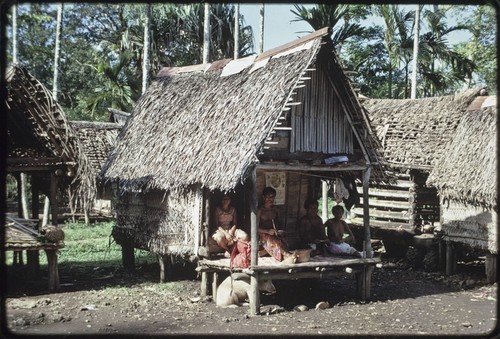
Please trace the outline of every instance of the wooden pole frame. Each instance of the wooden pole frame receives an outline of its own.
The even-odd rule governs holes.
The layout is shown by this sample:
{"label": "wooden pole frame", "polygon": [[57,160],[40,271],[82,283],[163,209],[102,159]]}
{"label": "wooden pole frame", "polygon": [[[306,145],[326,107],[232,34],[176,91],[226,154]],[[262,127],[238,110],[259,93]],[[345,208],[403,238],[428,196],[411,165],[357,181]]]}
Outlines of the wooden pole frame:
{"label": "wooden pole frame", "polygon": [[[256,175],[256,167],[254,166],[252,170],[251,177],[251,182],[250,187],[251,191],[250,208],[251,239],[251,266],[257,266],[258,262],[258,241],[257,218],[257,197],[256,188],[257,184]],[[251,283],[249,299],[255,301],[252,303],[250,303],[250,314],[255,315],[259,314],[260,310],[260,298],[258,286],[258,274],[250,276],[250,283]]]}

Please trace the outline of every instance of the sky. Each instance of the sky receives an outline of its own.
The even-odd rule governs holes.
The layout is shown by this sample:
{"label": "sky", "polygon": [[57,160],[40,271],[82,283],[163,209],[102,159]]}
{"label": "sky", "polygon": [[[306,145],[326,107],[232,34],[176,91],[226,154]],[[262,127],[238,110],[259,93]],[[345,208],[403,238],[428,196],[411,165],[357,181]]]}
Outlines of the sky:
{"label": "sky", "polygon": [[[312,28],[309,24],[303,21],[295,22],[291,22],[295,17],[290,10],[294,8],[292,4],[265,4],[264,17],[264,51],[268,50],[287,43],[308,34],[297,32],[306,31],[311,32]],[[240,4],[240,14],[244,16],[245,23],[252,26],[255,39],[255,50],[257,51],[259,46],[260,24],[260,4],[256,3],[250,4]],[[304,5],[307,7],[312,7],[312,5]]]}
{"label": "sky", "polygon": [[[291,22],[296,17],[290,10],[295,8],[292,4],[265,4],[264,33],[264,51],[271,49],[289,42],[306,35],[303,31],[311,32],[312,28],[309,24],[303,21]],[[260,3],[253,3],[251,4],[240,4],[240,14],[244,16],[245,23],[252,26],[255,39],[255,51],[257,52],[259,47],[260,23]],[[454,43],[460,41],[466,40],[471,36],[461,31],[462,32],[452,33],[449,36],[449,42]],[[307,8],[313,7],[313,4],[302,4]],[[381,25],[384,23],[379,18],[376,22]],[[450,21],[449,26],[454,25]],[[416,5],[407,5],[413,7]]]}

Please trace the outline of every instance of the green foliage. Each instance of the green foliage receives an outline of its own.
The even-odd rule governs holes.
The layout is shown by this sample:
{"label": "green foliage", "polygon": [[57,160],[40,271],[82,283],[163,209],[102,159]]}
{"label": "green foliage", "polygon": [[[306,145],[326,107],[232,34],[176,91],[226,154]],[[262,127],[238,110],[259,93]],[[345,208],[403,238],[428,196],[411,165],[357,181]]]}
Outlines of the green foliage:
{"label": "green foliage", "polygon": [[[457,18],[457,23],[468,28],[472,35],[472,37],[469,41],[458,44],[455,48],[456,52],[467,56],[472,60],[476,66],[473,78],[471,80],[469,86],[486,86],[493,94],[498,90],[497,79],[497,40],[496,40],[498,24],[497,23],[498,18],[496,9],[490,5],[484,5],[480,6],[463,6],[453,7],[453,11]],[[464,14],[468,9],[468,13]]]}
{"label": "green foliage", "polygon": [[363,36],[365,32],[365,28],[360,25],[359,21],[366,18],[370,11],[370,7],[361,5],[329,4],[319,4],[311,8],[307,8],[301,5],[294,5],[295,10],[290,10],[296,17],[293,21],[306,21],[315,30],[327,27],[331,28],[332,36],[332,40],[338,51],[344,43],[350,39],[357,36]]}
{"label": "green foliage", "polygon": [[[61,226],[65,234],[64,247],[60,249],[58,260],[60,265],[98,266],[121,266],[121,246],[117,244],[110,236],[114,222],[105,222],[86,225],[85,223],[80,222],[76,223],[68,222]],[[146,251],[140,250],[136,250],[136,263],[155,263],[157,260],[154,255]],[[47,260],[41,251],[40,260],[40,265],[47,265]],[[8,258],[7,264],[12,263],[12,258]]]}

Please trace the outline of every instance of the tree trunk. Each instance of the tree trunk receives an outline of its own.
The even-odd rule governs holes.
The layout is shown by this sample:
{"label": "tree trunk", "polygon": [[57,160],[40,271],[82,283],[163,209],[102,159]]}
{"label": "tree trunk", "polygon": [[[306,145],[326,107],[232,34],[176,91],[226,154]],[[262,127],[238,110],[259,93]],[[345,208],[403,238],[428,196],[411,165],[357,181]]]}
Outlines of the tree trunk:
{"label": "tree trunk", "polygon": [[203,52],[203,64],[207,64],[209,60],[210,37],[210,5],[209,3],[205,3],[204,20],[204,31]]}
{"label": "tree trunk", "polygon": [[29,219],[28,201],[27,196],[27,174],[25,173],[21,173],[20,177],[21,191],[21,195],[22,213],[22,217],[25,219]]}
{"label": "tree trunk", "polygon": [[53,97],[54,101],[58,101],[59,83],[59,72],[60,50],[61,36],[62,26],[63,4],[61,2],[58,6],[56,32],[55,48],[54,55],[54,60],[53,83]]}
{"label": "tree trunk", "polygon": [[260,9],[260,28],[259,47],[259,54],[263,53],[264,47],[264,19],[265,7],[264,3],[262,3]]}
{"label": "tree trunk", "polygon": [[143,55],[142,84],[142,94],[144,94],[147,88],[149,78],[150,60],[149,56],[150,52],[150,36],[151,14],[151,3],[147,3],[145,8],[146,12],[145,14],[144,33]]}
{"label": "tree trunk", "polygon": [[17,45],[17,5],[13,3],[12,10],[12,50],[13,56],[12,54],[13,61],[14,66],[18,63],[17,56],[18,52]]}
{"label": "tree trunk", "polygon": [[419,37],[420,15],[420,6],[421,5],[417,4],[415,14],[415,25],[414,23],[415,29],[414,35],[413,54],[412,79],[411,84],[411,99],[416,99],[417,85],[417,74],[418,62],[419,46],[418,48],[419,42]]}
{"label": "tree trunk", "polygon": [[234,58],[235,60],[238,59],[239,55],[239,30],[240,32],[239,23],[239,4],[236,4],[235,7],[235,16],[234,35]]}

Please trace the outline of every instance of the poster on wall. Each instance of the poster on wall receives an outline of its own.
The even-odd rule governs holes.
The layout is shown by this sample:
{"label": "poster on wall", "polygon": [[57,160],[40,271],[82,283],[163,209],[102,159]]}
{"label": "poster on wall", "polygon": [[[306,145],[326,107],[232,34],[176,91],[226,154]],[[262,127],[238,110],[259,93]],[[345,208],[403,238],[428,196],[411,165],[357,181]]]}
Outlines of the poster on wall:
{"label": "poster on wall", "polygon": [[285,189],[286,181],[285,172],[267,172],[266,175],[266,186],[272,187],[276,190],[275,205],[284,205],[285,203]]}

